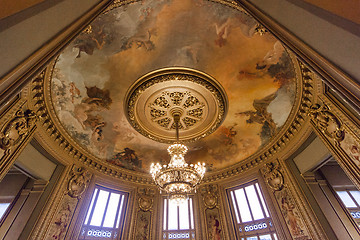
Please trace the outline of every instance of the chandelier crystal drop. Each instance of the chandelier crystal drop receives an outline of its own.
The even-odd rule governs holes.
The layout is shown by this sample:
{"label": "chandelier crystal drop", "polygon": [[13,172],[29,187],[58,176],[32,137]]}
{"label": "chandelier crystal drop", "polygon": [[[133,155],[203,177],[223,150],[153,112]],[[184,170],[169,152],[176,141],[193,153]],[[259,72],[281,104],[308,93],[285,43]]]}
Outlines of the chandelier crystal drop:
{"label": "chandelier crystal drop", "polygon": [[204,176],[206,170],[205,163],[189,164],[185,162],[184,156],[188,150],[186,146],[179,143],[179,125],[180,113],[173,114],[176,129],[176,133],[177,143],[170,145],[167,150],[171,158],[171,159],[168,165],[161,165],[158,163],[154,164],[153,162],[150,167],[150,173],[151,173],[156,185],[158,186],[161,191],[164,191],[169,194],[170,200],[175,202],[176,204],[180,204],[186,200],[188,196],[188,194],[195,190],[197,186],[201,181]]}

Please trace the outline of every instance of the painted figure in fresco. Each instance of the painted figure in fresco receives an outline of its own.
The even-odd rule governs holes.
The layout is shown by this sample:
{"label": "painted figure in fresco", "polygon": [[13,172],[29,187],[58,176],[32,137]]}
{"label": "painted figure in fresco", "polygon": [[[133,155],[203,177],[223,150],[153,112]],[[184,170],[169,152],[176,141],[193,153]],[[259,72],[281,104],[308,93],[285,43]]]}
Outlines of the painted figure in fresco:
{"label": "painted figure in fresco", "polygon": [[65,232],[66,232],[69,222],[71,215],[71,209],[69,204],[67,204],[63,206],[63,207],[59,212],[57,220],[55,221],[56,229],[52,237],[54,239],[62,239]]}
{"label": "painted figure in fresco", "polygon": [[236,132],[235,127],[237,124],[234,125],[230,127],[220,127],[220,129],[219,129],[222,134],[223,138],[224,136],[224,141],[225,145],[232,145],[234,140],[234,138],[237,134],[237,130]]}
{"label": "painted figure in fresco", "polygon": [[216,216],[212,216],[214,215],[210,216],[211,228],[211,240],[220,240],[221,238],[221,234],[220,223]]}
{"label": "painted figure in fresco", "polygon": [[279,62],[281,56],[282,56],[284,49],[279,41],[277,41],[274,45],[273,49],[268,52],[265,56],[262,61],[258,62],[256,65],[256,69],[261,70],[269,68],[271,65],[276,64]]}
{"label": "painted figure in fresco", "polygon": [[263,131],[266,131],[269,136],[273,136],[275,133],[277,127],[273,119],[272,118],[272,114],[267,111],[267,108],[272,101],[276,98],[277,95],[278,94],[274,93],[268,96],[267,96],[262,99],[255,99],[253,103],[253,107],[254,107],[256,111],[248,111],[236,113],[236,115],[242,116],[244,115],[249,117],[250,118],[245,121],[250,124],[255,123],[262,124],[263,126]]}
{"label": "painted figure in fresco", "polygon": [[226,39],[229,33],[229,29],[231,25],[231,19],[229,18],[228,17],[227,21],[219,26],[216,22],[215,25],[214,23],[215,27],[217,38],[215,41],[215,44],[220,47],[224,46],[226,42]]}
{"label": "painted figure in fresco", "polygon": [[80,58],[81,56],[81,52],[83,52],[89,55],[92,55],[95,49],[101,50],[106,42],[106,35],[103,30],[104,26],[99,27],[97,28],[89,26],[90,27],[86,30],[88,31],[83,32],[77,37],[75,42],[74,47],[79,49],[79,52],[76,58]]}
{"label": "painted figure in fresco", "polygon": [[360,153],[359,148],[355,145],[351,144],[349,148],[351,152],[351,155],[355,161],[355,164],[358,166],[360,166]]}
{"label": "painted figure in fresco", "polygon": [[303,232],[298,223],[298,215],[297,217],[294,211],[295,207],[292,203],[289,202],[287,196],[283,196],[281,199],[281,205],[282,209],[286,215],[288,219],[288,223],[290,227],[291,232],[296,236],[303,234],[301,233]]}
{"label": "painted figure in fresco", "polygon": [[154,35],[156,35],[156,29],[149,29],[146,34],[140,35],[135,36],[129,39],[125,47],[125,49],[128,49],[132,47],[132,46],[136,46],[136,48],[140,48],[143,47],[148,51],[155,49],[155,45],[151,38]]}
{"label": "painted figure in fresco", "polygon": [[138,158],[134,150],[131,149],[126,147],[123,151],[118,153],[110,160],[108,161],[110,162],[117,165],[124,167],[128,169],[135,170],[133,169],[141,168],[141,162]]}
{"label": "painted figure in fresco", "polygon": [[76,86],[74,82],[71,82],[70,85],[70,90],[71,102],[74,103],[75,98],[81,97],[80,96],[80,91]]}

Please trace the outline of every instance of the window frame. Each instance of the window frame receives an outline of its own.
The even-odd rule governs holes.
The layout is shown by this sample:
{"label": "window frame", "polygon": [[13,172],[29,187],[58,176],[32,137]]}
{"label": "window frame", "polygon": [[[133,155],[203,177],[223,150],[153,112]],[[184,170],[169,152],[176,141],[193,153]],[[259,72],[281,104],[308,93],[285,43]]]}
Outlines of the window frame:
{"label": "window frame", "polygon": [[[165,208],[164,200],[167,199],[167,205],[166,207],[168,207],[169,197],[168,195],[160,195],[161,203],[160,213],[159,211],[160,216],[159,233],[159,238],[157,239],[163,239],[167,240],[169,238],[164,238],[163,235],[166,232],[173,231],[171,232],[179,231],[179,233],[187,231],[189,231],[191,235],[193,231],[195,235],[195,238],[190,237],[191,240],[195,240],[199,239],[199,229],[198,225],[197,214],[195,210],[197,208],[195,196],[192,194],[188,196],[192,203],[192,215],[193,219],[191,219],[190,220],[189,225],[189,229],[187,230],[180,230],[182,229],[174,230],[167,230],[169,229],[164,230],[164,223],[165,219],[164,215],[165,211]],[[190,219],[191,217],[190,208],[189,207],[189,211]],[[166,219],[168,219],[168,215],[169,213],[167,210],[167,214]],[[179,207],[178,209],[178,221],[179,219]],[[192,228],[191,221],[193,225],[193,230]],[[178,228],[179,226],[179,220],[178,222]],[[168,220],[167,223],[165,224],[168,224]]]}
{"label": "window frame", "polygon": [[[241,240],[245,240],[249,237],[257,237],[270,234],[273,240],[282,239],[283,235],[282,230],[277,227],[278,223],[278,219],[276,214],[272,214],[275,210],[273,208],[272,201],[267,194],[266,189],[264,189],[263,184],[260,179],[252,177],[250,180],[248,175],[247,181],[242,181],[238,180],[230,186],[225,188],[225,196],[227,204],[228,209],[227,209],[232,222],[232,226],[228,229],[232,229],[234,235],[236,239]],[[240,189],[244,189],[245,194],[245,187],[251,186],[249,185],[253,185],[259,201],[264,218],[255,220],[251,214],[251,221],[242,222],[239,214],[240,223],[238,223],[236,213],[234,208],[238,206],[234,206],[231,194],[236,190]],[[258,224],[262,222],[266,222],[268,228],[261,230],[257,230],[245,231],[244,227],[250,225]],[[262,205],[262,201],[256,188],[256,182],[263,200],[263,204],[266,206],[268,214],[268,218],[265,212]],[[243,228],[241,233],[239,227]],[[250,201],[247,198],[248,206]],[[239,209],[237,209],[238,213],[240,213]],[[273,234],[276,234],[275,238]],[[237,200],[234,198],[236,203]],[[271,222],[271,225],[268,223]],[[250,206],[249,209],[251,211]]]}
{"label": "window frame", "polygon": [[[81,217],[81,219],[79,214],[75,227],[78,229],[74,232],[77,232],[75,239],[87,240],[90,239],[114,239],[118,240],[121,239],[125,239],[128,234],[128,218],[132,208],[131,197],[131,191],[120,189],[116,187],[111,184],[101,183],[97,182],[90,185],[88,191],[86,198],[86,202],[83,202]],[[116,228],[117,216],[116,214],[115,218],[114,227],[112,228],[92,226],[89,224],[84,225],[88,214],[89,208],[92,207],[91,211],[93,212],[95,208],[95,203],[97,199],[94,199],[93,206],[91,203],[96,190],[98,188],[97,195],[99,195],[100,190],[104,190],[109,192],[109,196],[107,200],[107,205],[109,201],[111,193],[117,193],[124,196],[122,210],[120,218],[119,224],[119,228]],[[113,230],[113,231],[117,230],[118,236],[114,238],[86,237],[88,236],[81,237],[83,229],[89,227],[93,228],[106,229]],[[102,221],[101,226],[104,224],[104,220],[106,215],[106,210],[105,208]],[[117,208],[119,209],[120,207],[122,197],[120,196],[119,204]],[[90,213],[88,221],[90,224],[91,220],[91,213]]]}
{"label": "window frame", "polygon": [[[336,198],[343,209],[347,214],[349,216],[349,220],[359,229],[356,230],[360,231],[360,216],[359,218],[355,218],[352,214],[355,210],[358,213],[360,213],[360,205],[353,196],[350,192],[351,191],[356,191],[360,192],[360,190],[355,187],[356,186],[351,187],[345,186],[335,186],[337,187],[332,187],[333,189],[335,198]],[[356,207],[346,207],[345,203],[343,202],[341,198],[338,194],[339,191],[346,191],[350,197],[353,202],[355,203]]]}

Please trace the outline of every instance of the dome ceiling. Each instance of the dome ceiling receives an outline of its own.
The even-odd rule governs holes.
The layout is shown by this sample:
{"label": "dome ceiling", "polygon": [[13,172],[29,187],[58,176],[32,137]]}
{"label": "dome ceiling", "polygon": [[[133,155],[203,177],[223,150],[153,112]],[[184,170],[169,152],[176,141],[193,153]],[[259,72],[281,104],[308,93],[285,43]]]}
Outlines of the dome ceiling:
{"label": "dome ceiling", "polygon": [[50,83],[51,93],[48,100],[52,102],[56,117],[71,138],[93,157],[130,170],[147,172],[152,161],[166,163],[170,160],[166,150],[169,145],[148,138],[136,131],[128,121],[125,113],[124,104],[127,92],[137,80],[148,73],[158,69],[172,67],[196,69],[207,74],[216,80],[226,92],[228,103],[228,110],[224,121],[213,133],[194,142],[188,143],[189,151],[186,157],[187,162],[205,162],[211,171],[230,166],[251,156],[262,149],[277,136],[288,118],[296,99],[297,78],[296,63],[280,43],[269,33],[262,34],[257,31],[259,26],[253,18],[236,7],[212,1],[190,0],[148,0],[115,7],[101,15],[75,39],[68,46],[58,58],[51,71]]}

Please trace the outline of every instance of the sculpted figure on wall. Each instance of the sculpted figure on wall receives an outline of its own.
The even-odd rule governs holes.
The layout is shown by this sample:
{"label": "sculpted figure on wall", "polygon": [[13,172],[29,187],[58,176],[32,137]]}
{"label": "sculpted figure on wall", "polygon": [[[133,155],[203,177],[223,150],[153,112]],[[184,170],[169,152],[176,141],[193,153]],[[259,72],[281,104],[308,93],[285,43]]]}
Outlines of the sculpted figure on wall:
{"label": "sculpted figure on wall", "polygon": [[3,128],[1,131],[0,136],[0,148],[4,150],[6,150],[16,145],[21,142],[30,131],[33,126],[34,126],[37,119],[36,115],[33,111],[29,110],[24,111],[22,110],[18,110],[15,114],[14,118],[9,121]]}
{"label": "sculpted figure on wall", "polygon": [[279,166],[276,163],[272,162],[268,162],[270,163],[266,163],[262,170],[262,172],[266,182],[271,189],[275,191],[279,191],[283,189],[284,185],[284,178],[282,174],[279,170]]}
{"label": "sculpted figure on wall", "polygon": [[71,173],[72,176],[71,177],[68,183],[68,195],[74,198],[80,198],[86,189],[87,186],[90,180],[90,173],[85,170],[85,169],[81,167],[82,168],[78,168]]}
{"label": "sculpted figure on wall", "polygon": [[330,110],[326,105],[320,106],[319,104],[315,104],[310,107],[309,114],[312,120],[316,127],[328,137],[334,140],[339,142],[343,140],[344,138],[345,133],[343,129],[340,121],[334,114],[330,112]]}

